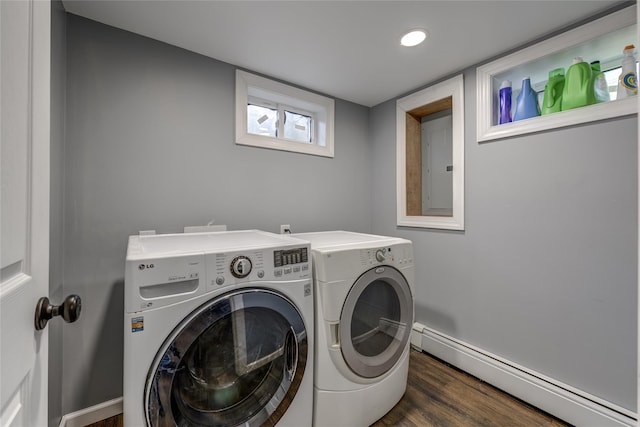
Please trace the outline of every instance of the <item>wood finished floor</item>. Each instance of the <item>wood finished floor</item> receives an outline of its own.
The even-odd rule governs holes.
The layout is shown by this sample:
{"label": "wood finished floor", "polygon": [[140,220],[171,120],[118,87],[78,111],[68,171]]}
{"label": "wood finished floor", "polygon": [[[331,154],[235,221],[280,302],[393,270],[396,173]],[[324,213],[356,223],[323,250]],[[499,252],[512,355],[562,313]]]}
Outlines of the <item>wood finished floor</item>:
{"label": "wood finished floor", "polygon": [[456,427],[460,426],[487,427],[521,427],[568,426],[570,425],[523,402],[500,390],[427,354],[411,350],[408,384],[405,394],[399,403],[379,421],[373,424],[373,427],[393,426],[410,427]]}
{"label": "wood finished floor", "polygon": [[[427,354],[411,350],[409,376],[406,393],[398,404],[386,415],[372,426],[375,427],[395,426],[406,427],[456,427],[460,426],[487,427],[543,427],[548,426],[557,427],[569,425],[511,396],[476,378],[452,367]],[[123,427],[122,414],[93,424],[87,427]]]}

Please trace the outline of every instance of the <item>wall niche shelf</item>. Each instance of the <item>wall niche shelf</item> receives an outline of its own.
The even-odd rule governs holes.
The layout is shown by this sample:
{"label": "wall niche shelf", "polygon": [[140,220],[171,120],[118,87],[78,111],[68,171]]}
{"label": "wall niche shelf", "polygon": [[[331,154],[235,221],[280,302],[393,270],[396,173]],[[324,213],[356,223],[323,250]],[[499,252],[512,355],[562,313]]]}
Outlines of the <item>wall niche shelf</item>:
{"label": "wall niche shelf", "polygon": [[477,68],[477,142],[487,141],[616,117],[638,113],[638,98],[634,97],[600,103],[565,111],[540,116],[505,124],[498,124],[498,97],[500,84],[504,80],[511,80],[513,89],[512,104],[514,108],[523,77],[530,76],[532,85],[537,91],[543,91],[550,70],[561,67],[566,71],[571,64],[574,57],[581,56],[587,62],[599,60],[603,71],[620,66],[623,58],[622,49],[629,44],[634,44],[638,49],[636,13],[636,6],[633,5],[568,31]]}

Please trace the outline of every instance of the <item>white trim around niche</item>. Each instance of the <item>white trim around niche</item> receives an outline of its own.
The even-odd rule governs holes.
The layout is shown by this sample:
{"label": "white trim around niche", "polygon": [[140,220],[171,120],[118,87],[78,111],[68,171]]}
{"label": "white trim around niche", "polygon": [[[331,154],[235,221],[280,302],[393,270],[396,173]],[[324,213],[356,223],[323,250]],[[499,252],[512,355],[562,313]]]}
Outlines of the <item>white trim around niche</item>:
{"label": "white trim around niche", "polygon": [[[396,130],[397,134],[396,151],[397,175],[396,179],[397,189],[397,225],[402,226],[456,230],[464,230],[464,88],[463,74],[454,77],[397,100]],[[406,113],[421,106],[429,104],[452,96],[452,128],[453,202],[453,216],[407,216],[406,177]]]}
{"label": "white trim around niche", "polygon": [[[635,97],[586,106],[581,108],[540,116],[501,125],[494,125],[494,110],[496,106],[493,77],[506,71],[598,38],[614,31],[636,24],[636,6],[631,6],[523,49],[477,68],[476,76],[477,94],[477,141],[481,142],[600,120],[638,113],[638,102]],[[624,46],[620,46],[621,53]]]}

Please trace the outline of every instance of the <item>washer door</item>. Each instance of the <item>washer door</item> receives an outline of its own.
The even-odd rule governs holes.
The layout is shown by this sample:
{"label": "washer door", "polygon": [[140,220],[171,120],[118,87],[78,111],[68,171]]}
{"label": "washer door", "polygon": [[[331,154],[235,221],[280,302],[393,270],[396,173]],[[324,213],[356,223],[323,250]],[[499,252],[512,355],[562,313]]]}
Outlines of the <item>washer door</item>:
{"label": "washer door", "polygon": [[413,301],[410,288],[405,278],[397,269],[387,266],[372,268],[360,276],[349,291],[342,310],[339,334],[342,354],[346,363],[355,374],[367,378],[374,378],[384,374],[394,366],[401,356],[409,340],[413,315]]}
{"label": "washer door", "polygon": [[274,425],[283,415],[296,394],[305,370],[308,346],[304,320],[292,302],[284,296],[269,290],[253,289],[235,292],[218,297],[197,309],[178,326],[163,344],[149,372],[145,393],[147,423],[151,426],[201,426]]}

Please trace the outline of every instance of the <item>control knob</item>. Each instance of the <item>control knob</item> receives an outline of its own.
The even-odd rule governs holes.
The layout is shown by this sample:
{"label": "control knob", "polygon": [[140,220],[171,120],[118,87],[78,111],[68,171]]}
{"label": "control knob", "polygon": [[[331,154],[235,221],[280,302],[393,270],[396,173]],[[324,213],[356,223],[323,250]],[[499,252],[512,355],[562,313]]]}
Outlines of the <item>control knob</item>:
{"label": "control knob", "polygon": [[375,255],[376,259],[378,262],[382,262],[385,261],[386,257],[385,252],[381,249],[380,249],[376,251]]}
{"label": "control knob", "polygon": [[248,257],[244,256],[238,256],[232,260],[230,268],[232,275],[237,278],[242,278],[247,277],[250,273],[252,269],[252,265],[251,261]]}

